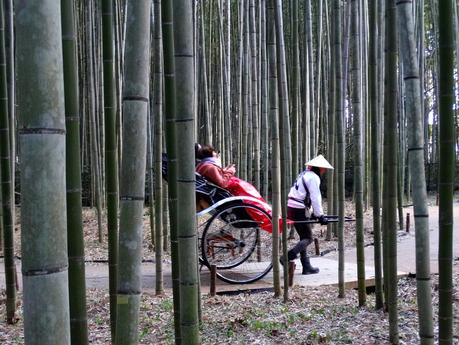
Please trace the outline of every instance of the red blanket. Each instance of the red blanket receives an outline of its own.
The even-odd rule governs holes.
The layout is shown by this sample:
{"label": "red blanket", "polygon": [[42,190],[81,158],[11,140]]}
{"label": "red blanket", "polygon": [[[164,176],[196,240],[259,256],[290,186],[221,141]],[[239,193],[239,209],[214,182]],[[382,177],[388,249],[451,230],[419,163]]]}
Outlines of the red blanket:
{"label": "red blanket", "polygon": [[[236,177],[231,177],[227,189],[235,196],[248,196],[252,197],[261,201],[261,203],[249,200],[244,200],[243,203],[254,205],[264,210],[270,216],[272,216],[272,209],[266,202],[254,186],[247,182]],[[247,212],[253,220],[262,223],[261,228],[271,233],[272,231],[272,224],[270,219],[263,213],[257,210],[252,208],[247,208]],[[282,232],[282,221],[283,220],[279,219],[279,232]]]}

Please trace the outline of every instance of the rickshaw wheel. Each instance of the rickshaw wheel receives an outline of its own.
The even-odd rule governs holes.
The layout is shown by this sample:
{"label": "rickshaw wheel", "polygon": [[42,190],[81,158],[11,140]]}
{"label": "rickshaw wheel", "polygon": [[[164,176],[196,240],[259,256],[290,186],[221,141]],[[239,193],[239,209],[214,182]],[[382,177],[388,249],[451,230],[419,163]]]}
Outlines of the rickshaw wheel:
{"label": "rickshaw wheel", "polygon": [[[272,268],[271,258],[272,248],[272,240],[271,233],[262,229],[272,224],[271,216],[257,206],[240,202],[233,202],[223,205],[216,211],[206,223],[201,238],[200,247],[202,263],[208,267],[216,265],[218,278],[228,283],[237,284],[244,284],[256,281],[264,277]],[[253,220],[254,213],[258,220]]]}

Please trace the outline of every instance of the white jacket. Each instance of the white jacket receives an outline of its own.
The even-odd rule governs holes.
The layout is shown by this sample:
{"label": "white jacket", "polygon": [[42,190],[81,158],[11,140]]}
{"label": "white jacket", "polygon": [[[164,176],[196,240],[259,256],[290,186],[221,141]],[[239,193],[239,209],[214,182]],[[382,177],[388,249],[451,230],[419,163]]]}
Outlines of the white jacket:
{"label": "white jacket", "polygon": [[296,181],[293,186],[292,186],[288,195],[288,207],[295,208],[305,208],[303,201],[306,197],[307,192],[305,189],[305,185],[308,190],[310,195],[311,202],[314,215],[318,217],[323,215],[322,200],[320,189],[320,177],[315,173],[309,170],[304,170],[298,177]]}

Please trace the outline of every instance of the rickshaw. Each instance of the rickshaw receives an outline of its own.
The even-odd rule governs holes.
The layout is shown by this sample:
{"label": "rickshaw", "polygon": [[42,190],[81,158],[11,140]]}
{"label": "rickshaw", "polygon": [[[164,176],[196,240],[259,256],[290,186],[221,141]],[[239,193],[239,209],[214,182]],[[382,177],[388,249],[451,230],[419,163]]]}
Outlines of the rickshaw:
{"label": "rickshaw", "polygon": [[[197,220],[199,260],[202,268],[216,265],[217,277],[222,281],[233,284],[245,284],[257,281],[265,276],[272,269],[271,257],[272,247],[270,230],[272,225],[271,215],[267,211],[270,206],[255,198],[248,196],[233,196],[229,191],[211,183],[196,172],[196,201],[205,200],[207,207],[196,214]],[[162,155],[162,176],[167,182],[167,154]]]}
{"label": "rickshaw", "polygon": [[204,177],[196,173],[196,198],[203,198],[209,201],[209,207],[197,213],[198,240],[201,268],[215,265],[218,278],[225,282],[235,284],[245,284],[254,282],[264,277],[272,268],[271,256],[272,248],[272,218],[267,210],[271,207],[259,199],[248,196],[234,196],[228,191],[207,181]]}
{"label": "rickshaw", "polygon": [[[198,249],[201,268],[206,267],[210,269],[211,265],[216,265],[216,274],[219,279],[229,284],[246,284],[254,282],[266,276],[272,268],[272,227],[271,206],[259,198],[248,196],[234,196],[227,190],[211,183],[198,173],[196,173],[196,199],[197,205],[201,199],[206,201],[207,207],[197,213]],[[163,177],[167,180],[167,156],[163,156]],[[330,222],[338,222],[338,216],[327,216]],[[311,220],[307,223],[317,223],[317,220]]]}

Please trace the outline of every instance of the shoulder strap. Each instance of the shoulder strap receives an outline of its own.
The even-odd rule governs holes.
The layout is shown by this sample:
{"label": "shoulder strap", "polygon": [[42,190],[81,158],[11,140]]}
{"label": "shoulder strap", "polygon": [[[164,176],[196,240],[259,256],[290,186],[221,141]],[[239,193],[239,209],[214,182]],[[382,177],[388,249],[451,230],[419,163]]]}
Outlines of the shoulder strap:
{"label": "shoulder strap", "polygon": [[306,193],[305,200],[304,198],[304,203],[307,208],[310,208],[312,206],[312,202],[311,201],[309,189],[307,187],[303,177],[304,176],[304,172],[301,177],[301,180]]}
{"label": "shoulder strap", "polygon": [[295,181],[294,185],[296,190],[298,190],[299,187],[298,182],[301,179],[303,183],[303,186],[305,186],[304,181],[302,178],[305,173],[305,171],[304,171],[300,173]]}

